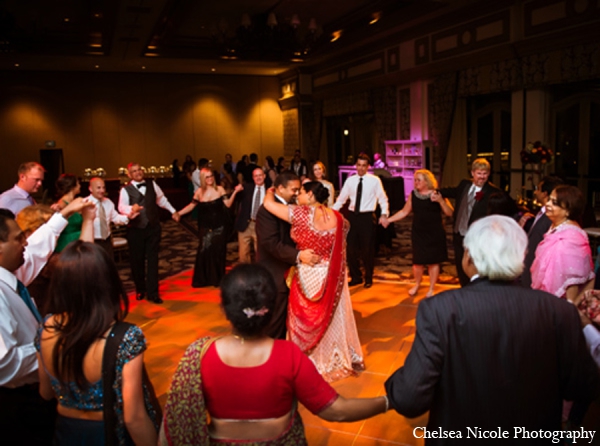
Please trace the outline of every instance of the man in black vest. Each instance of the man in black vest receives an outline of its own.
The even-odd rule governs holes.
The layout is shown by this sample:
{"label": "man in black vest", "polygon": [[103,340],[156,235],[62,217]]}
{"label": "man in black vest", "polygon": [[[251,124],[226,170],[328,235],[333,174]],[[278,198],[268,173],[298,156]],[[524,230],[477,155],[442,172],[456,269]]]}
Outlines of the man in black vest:
{"label": "man in black vest", "polygon": [[177,212],[170,203],[159,186],[152,179],[144,180],[144,173],[138,163],[129,163],[128,168],[128,175],[132,180],[121,189],[118,209],[121,214],[128,215],[139,212],[138,216],[129,220],[127,235],[132,273],[136,289],[136,300],[142,300],[147,296],[148,300],[155,303],[163,303],[158,292],[158,255],[161,236],[161,229],[158,207],[162,207],[172,213],[174,217],[178,217]]}

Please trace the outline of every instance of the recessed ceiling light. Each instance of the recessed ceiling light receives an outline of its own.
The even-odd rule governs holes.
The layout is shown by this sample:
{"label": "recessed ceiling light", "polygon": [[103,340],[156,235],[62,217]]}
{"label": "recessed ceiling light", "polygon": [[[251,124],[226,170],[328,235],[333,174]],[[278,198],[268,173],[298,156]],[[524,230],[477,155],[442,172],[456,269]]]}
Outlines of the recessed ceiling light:
{"label": "recessed ceiling light", "polygon": [[15,67],[19,67],[21,65],[19,63],[15,63],[14,65]]}
{"label": "recessed ceiling light", "polygon": [[97,70],[100,66],[99,65],[95,65],[95,67]]}
{"label": "recessed ceiling light", "polygon": [[95,18],[102,18],[102,14],[100,13],[94,13],[93,16]]}
{"label": "recessed ceiling light", "polygon": [[64,20],[64,22],[70,22],[70,18],[66,17],[62,20]]}
{"label": "recessed ceiling light", "polygon": [[153,45],[148,45],[147,48],[149,50],[156,50],[157,48],[157,46]]}
{"label": "recessed ceiling light", "polygon": [[103,46],[100,44],[96,43],[92,43],[88,45],[92,48],[100,48]]}
{"label": "recessed ceiling light", "polygon": [[146,66],[142,66],[141,69],[144,70],[146,69]]}
{"label": "recessed ceiling light", "polygon": [[211,71],[214,72],[217,70],[215,68],[211,68]]}
{"label": "recessed ceiling light", "polygon": [[158,53],[154,53],[146,52],[144,55],[147,57],[158,57]]}

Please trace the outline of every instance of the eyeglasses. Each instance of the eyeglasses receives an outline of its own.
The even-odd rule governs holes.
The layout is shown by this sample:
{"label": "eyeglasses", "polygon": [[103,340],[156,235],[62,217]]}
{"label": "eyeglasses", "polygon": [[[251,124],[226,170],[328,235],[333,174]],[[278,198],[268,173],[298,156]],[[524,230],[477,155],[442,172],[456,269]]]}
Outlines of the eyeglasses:
{"label": "eyeglasses", "polygon": [[212,175],[208,175],[204,177],[206,179],[215,177]]}
{"label": "eyeglasses", "polygon": [[553,206],[562,207],[558,201],[557,198],[553,197],[550,197],[549,201]]}

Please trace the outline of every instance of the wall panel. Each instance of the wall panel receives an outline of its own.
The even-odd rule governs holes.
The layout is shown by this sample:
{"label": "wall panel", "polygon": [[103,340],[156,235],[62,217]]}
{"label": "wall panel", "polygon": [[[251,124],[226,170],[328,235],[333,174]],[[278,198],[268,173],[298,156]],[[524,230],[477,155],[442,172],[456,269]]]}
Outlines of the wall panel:
{"label": "wall panel", "polygon": [[46,140],[56,140],[56,146],[64,151],[66,171],[81,175],[86,167],[103,167],[111,177],[116,176],[118,168],[135,159],[146,166],[168,165],[177,157],[182,164],[186,154],[190,154],[196,161],[201,157],[211,158],[216,166],[220,165],[227,151],[237,160],[245,153],[257,152],[262,162],[267,154],[276,158],[283,154],[283,120],[277,101],[279,94],[279,83],[276,77],[254,77],[112,73],[58,73],[25,72],[21,73],[4,73],[0,89],[0,133],[3,161],[0,166],[0,191],[14,184],[16,170],[21,161],[37,160]]}

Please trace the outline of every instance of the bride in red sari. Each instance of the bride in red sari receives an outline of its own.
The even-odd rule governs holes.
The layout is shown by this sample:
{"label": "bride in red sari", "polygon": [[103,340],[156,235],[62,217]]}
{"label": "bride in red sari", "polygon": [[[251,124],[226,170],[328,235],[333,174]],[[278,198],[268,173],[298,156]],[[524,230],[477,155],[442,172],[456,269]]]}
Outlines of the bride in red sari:
{"label": "bride in red sari", "polygon": [[291,237],[296,242],[298,250],[311,249],[320,257],[320,262],[314,266],[299,263],[290,273],[288,280],[290,291],[287,322],[288,336],[313,361],[321,375],[329,382],[338,380],[364,370],[363,356],[354,317],[347,283],[346,262],[346,235],[350,225],[339,213],[324,206],[329,196],[329,191],[318,181],[304,183],[298,196],[298,206],[287,206],[276,201],[272,189],[266,193],[264,207],[275,216],[291,223]]}

